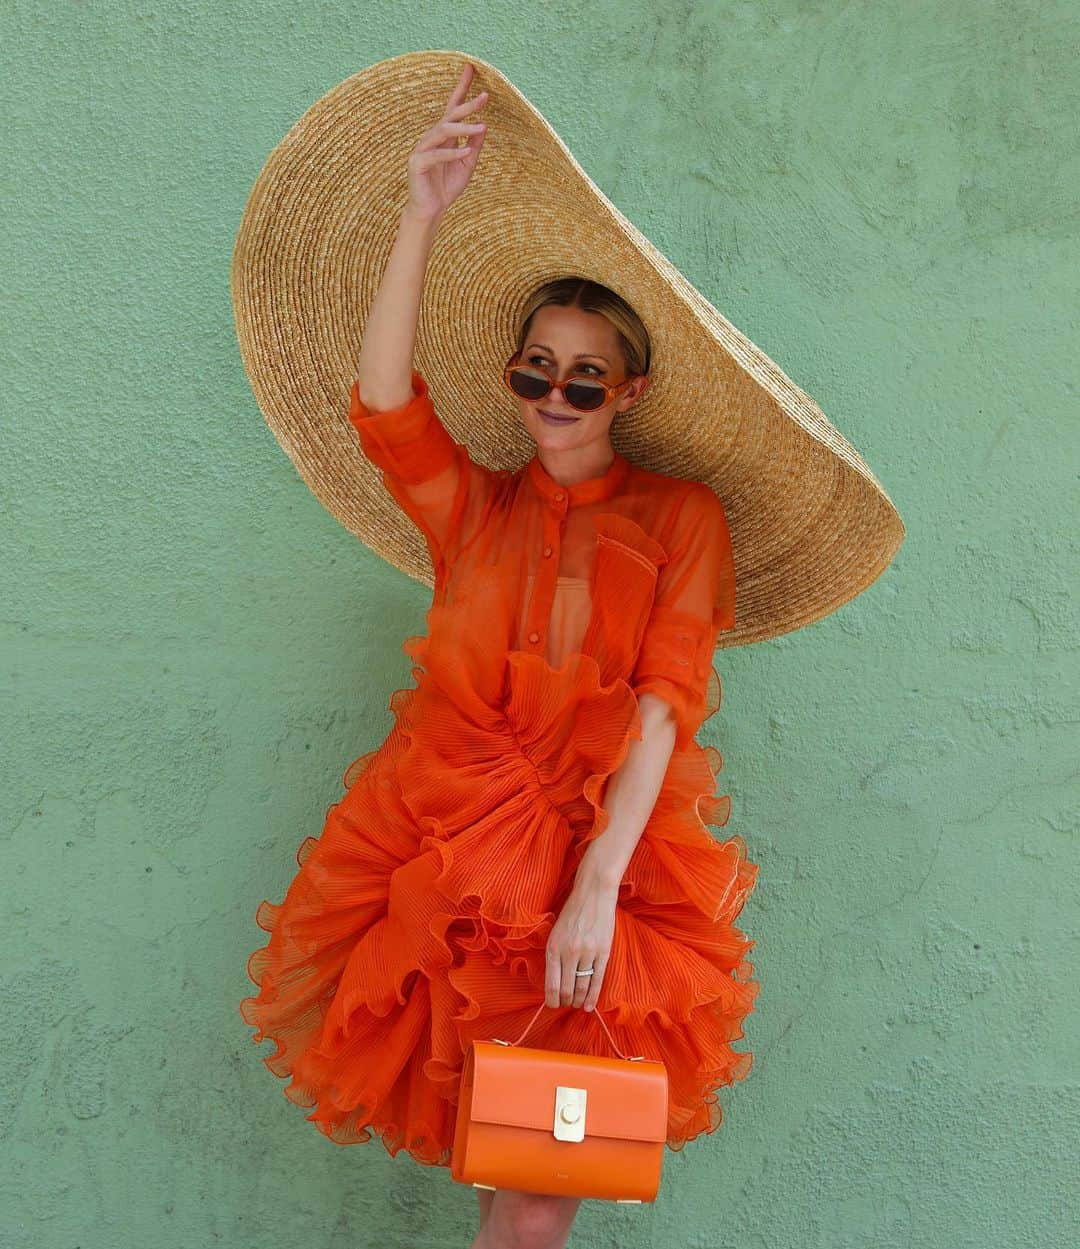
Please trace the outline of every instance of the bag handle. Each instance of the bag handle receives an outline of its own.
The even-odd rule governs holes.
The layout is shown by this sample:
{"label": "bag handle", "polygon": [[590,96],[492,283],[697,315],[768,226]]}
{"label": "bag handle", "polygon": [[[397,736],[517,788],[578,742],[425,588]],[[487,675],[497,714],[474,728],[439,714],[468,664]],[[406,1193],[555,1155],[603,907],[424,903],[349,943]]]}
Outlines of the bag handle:
{"label": "bag handle", "polygon": [[[593,1014],[597,1017],[602,1026],[610,1044],[620,1058],[630,1061],[643,1061],[645,1056],[626,1056],[615,1042],[607,1024],[598,1008],[594,1008]],[[536,1011],[523,1031],[515,1041],[506,1041],[492,1036],[491,1040],[499,1044],[512,1047],[520,1044],[524,1037],[532,1028],[541,1011],[548,1004],[542,1000]]]}

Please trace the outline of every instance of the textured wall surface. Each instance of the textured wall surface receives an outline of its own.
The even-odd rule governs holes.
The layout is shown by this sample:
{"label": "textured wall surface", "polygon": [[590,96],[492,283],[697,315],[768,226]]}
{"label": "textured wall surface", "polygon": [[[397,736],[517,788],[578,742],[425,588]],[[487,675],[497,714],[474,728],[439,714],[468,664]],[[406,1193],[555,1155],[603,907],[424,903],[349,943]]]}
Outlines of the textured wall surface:
{"label": "textured wall surface", "polygon": [[1076,561],[1079,6],[1041,2],[565,3],[199,4],[6,4],[0,13],[3,109],[3,674],[0,1241],[4,1249],[289,1248],[460,1249],[474,1234],[474,1194],[380,1146],[333,1147],[283,1097],[238,1014],[259,900],[283,896],[302,837],[317,832],[346,765],[389,731],[388,693],[410,679],[400,640],[422,628],[427,592],[383,564],[322,511],[265,426],[238,358],[227,283],[239,212],[266,155],[311,101],[363,65],[414,47],[459,48],[499,65],[546,114],[596,181],[716,305],[806,388],[879,473],[909,526],[899,557],[875,585],[828,619],[777,641],[721,653],[725,704],[701,737],[721,747],[733,818],[762,874],[742,919],[763,987],[746,1033],[756,1067],[726,1098],[722,1129],[667,1158],[661,1201],[641,1210],[585,1203],[571,1245],[710,1249],[1008,1249],[1076,1244],[1075,1170],[1080,1147]]}

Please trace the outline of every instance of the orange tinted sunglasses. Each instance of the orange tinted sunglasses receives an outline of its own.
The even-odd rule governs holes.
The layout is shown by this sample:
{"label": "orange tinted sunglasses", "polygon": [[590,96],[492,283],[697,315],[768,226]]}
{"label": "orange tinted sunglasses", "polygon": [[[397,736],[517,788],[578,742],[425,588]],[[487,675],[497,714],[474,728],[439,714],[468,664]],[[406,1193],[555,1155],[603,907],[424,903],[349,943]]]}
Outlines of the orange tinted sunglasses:
{"label": "orange tinted sunglasses", "polygon": [[[581,377],[568,379],[561,384],[562,393],[570,406],[580,411],[592,411],[604,406],[613,399],[635,379],[631,376],[616,384],[608,384],[598,378]],[[537,366],[515,363],[518,356],[516,352],[511,355],[504,368],[504,380],[507,386],[514,394],[531,402],[535,402],[546,398],[556,383],[547,372]]]}

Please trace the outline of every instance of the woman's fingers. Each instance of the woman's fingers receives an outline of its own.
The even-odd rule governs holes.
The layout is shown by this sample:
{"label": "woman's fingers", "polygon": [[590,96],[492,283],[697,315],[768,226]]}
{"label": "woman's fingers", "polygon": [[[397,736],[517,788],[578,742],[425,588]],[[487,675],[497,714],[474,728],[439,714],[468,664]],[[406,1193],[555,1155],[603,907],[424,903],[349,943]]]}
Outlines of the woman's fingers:
{"label": "woman's fingers", "polygon": [[602,987],[604,975],[609,957],[603,953],[596,956],[594,974],[586,981],[588,988],[581,1004],[582,1008],[588,1011],[593,1011],[596,1007]]}
{"label": "woman's fingers", "polygon": [[595,1007],[601,990],[617,924],[617,909],[612,898],[607,893],[584,887],[571,893],[548,937],[545,977],[545,1000],[549,1006]]}
{"label": "woman's fingers", "polygon": [[483,132],[486,128],[483,123],[472,123],[440,121],[427,130],[421,137],[414,150],[419,151],[426,151],[441,145],[448,141],[453,142],[458,135],[472,136]]}
{"label": "woman's fingers", "polygon": [[[589,1010],[595,1010],[602,988],[608,957],[598,952],[589,960],[582,952],[561,954],[555,950],[548,951],[545,990],[545,1002],[549,1007],[572,1006]],[[593,974],[589,976],[577,976],[576,971],[592,966]]]}
{"label": "woman's fingers", "polygon": [[577,989],[586,977],[577,977],[575,973],[583,966],[587,967],[593,965],[580,950],[568,949],[557,945],[549,949],[548,956],[545,992],[547,1005],[555,1007],[573,1005]]}
{"label": "woman's fingers", "polygon": [[447,110],[458,105],[465,97],[474,74],[474,68],[471,63],[466,62],[459,77],[448,98]]}
{"label": "woman's fingers", "polygon": [[579,1007],[583,1006],[587,994],[599,968],[600,956],[598,952],[587,959],[584,953],[579,956],[579,971],[588,968],[593,968],[593,974],[589,976],[577,976],[573,994],[572,1006]]}
{"label": "woman's fingers", "polygon": [[459,160],[471,155],[473,149],[468,146],[451,148],[437,148],[423,153],[417,163],[417,168],[422,171],[431,165],[440,161]]}
{"label": "woman's fingers", "polygon": [[559,988],[561,1005],[565,1006],[572,1005],[576,1007],[581,1005],[591,977],[577,975],[578,972],[595,967],[597,956],[587,947],[579,947],[575,950],[563,952],[560,959],[561,974]]}
{"label": "woman's fingers", "polygon": [[456,120],[474,111],[488,101],[488,91],[481,91],[477,96],[470,100],[448,107],[444,115],[446,119]]}
{"label": "woman's fingers", "polygon": [[438,156],[447,152],[452,156],[463,156],[478,146],[484,131],[472,131],[469,135],[467,144],[460,148],[457,144],[450,144],[445,147],[438,143],[439,135],[434,136],[432,142],[427,142],[427,135],[419,141],[412,153],[418,158],[417,164],[423,166],[428,156]]}
{"label": "woman's fingers", "polygon": [[[471,100],[465,98],[475,73],[475,67],[467,62],[448,98],[442,117],[422,133],[409,156],[407,166],[410,205],[423,214],[430,214],[433,219],[440,218],[466,187],[474,171],[488,129],[484,123],[460,120],[487,103],[488,93],[484,90]],[[458,136],[466,136],[465,145],[458,144]]]}
{"label": "woman's fingers", "polygon": [[547,953],[545,985],[545,1001],[548,1006],[554,1008],[560,1006],[561,964],[561,958],[558,950],[550,947]]}
{"label": "woman's fingers", "polygon": [[[604,977],[610,954],[597,951],[589,958],[587,950],[568,951],[553,948],[548,950],[545,989],[545,1000],[547,1005],[553,1007],[573,1005],[575,1007],[595,1010],[603,985]],[[576,971],[593,968],[592,976],[577,976]]]}
{"label": "woman's fingers", "polygon": [[474,68],[471,63],[466,63],[457,81],[448,98],[443,117],[449,117],[471,111],[487,98],[487,91],[482,91],[471,101],[465,99],[475,73]]}
{"label": "woman's fingers", "polygon": [[572,1004],[577,981],[575,974],[578,967],[578,955],[564,956],[561,961],[560,1006],[566,1006]]}

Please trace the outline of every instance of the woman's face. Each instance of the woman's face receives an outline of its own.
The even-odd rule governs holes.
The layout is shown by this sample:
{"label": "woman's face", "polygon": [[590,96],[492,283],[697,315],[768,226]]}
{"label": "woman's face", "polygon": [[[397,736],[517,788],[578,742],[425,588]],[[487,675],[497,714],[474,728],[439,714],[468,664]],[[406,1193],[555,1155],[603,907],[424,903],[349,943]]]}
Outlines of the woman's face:
{"label": "woman's face", "polygon": [[[596,378],[612,386],[626,378],[625,363],[615,327],[603,315],[568,306],[545,305],[534,314],[519,362],[545,371],[556,385],[543,400],[535,402],[518,397],[520,418],[540,450],[556,453],[600,445],[607,456],[611,452],[609,432],[614,415],[631,407],[648,383],[647,377],[639,376],[605,406],[585,413],[569,405],[560,386],[572,378]],[[545,420],[544,412],[572,419],[557,422]]]}

